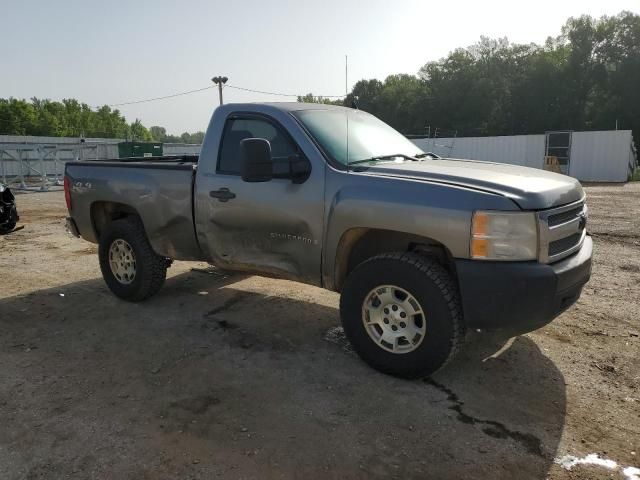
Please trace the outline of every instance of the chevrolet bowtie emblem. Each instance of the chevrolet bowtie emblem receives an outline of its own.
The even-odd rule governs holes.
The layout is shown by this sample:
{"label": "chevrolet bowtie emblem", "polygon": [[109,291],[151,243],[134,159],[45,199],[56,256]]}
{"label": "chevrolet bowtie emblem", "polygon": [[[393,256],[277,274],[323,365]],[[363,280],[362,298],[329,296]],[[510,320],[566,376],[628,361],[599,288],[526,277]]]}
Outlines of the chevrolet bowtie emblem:
{"label": "chevrolet bowtie emblem", "polygon": [[579,226],[579,230],[583,230],[586,226],[587,221],[587,217],[583,214],[581,216],[580,214]]}

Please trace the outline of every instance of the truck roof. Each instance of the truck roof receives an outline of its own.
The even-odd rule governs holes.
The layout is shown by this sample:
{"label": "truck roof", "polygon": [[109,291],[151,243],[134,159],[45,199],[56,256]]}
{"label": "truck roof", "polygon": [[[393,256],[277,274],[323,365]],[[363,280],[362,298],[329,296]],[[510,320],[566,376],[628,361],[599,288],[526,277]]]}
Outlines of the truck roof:
{"label": "truck roof", "polygon": [[251,103],[232,103],[224,104],[223,107],[233,109],[231,110],[242,109],[250,109],[262,106],[289,112],[293,111],[310,110],[352,110],[346,107],[326,104],[316,103],[288,102],[253,102]]}

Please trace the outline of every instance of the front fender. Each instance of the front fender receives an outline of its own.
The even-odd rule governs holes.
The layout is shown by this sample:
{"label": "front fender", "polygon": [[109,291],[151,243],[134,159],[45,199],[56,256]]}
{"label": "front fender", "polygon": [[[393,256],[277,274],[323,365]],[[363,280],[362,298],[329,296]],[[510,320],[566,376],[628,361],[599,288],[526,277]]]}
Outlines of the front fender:
{"label": "front fender", "polygon": [[454,258],[469,258],[469,239],[472,212],[477,209],[518,210],[517,205],[507,198],[494,194],[456,186],[428,182],[362,175],[351,173],[334,172],[341,179],[350,181],[327,181],[327,197],[331,199],[326,208],[325,251],[323,266],[323,284],[330,289],[336,289],[336,263],[340,242],[343,236],[354,229],[380,229],[429,238],[445,246]]}

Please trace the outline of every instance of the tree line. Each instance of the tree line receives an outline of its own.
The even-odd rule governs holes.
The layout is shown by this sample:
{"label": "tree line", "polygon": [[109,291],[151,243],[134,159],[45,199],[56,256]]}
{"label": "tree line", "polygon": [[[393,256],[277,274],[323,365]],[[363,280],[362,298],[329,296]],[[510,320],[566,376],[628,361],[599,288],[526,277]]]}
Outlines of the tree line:
{"label": "tree line", "polygon": [[[483,37],[474,46],[456,49],[444,58],[425,64],[416,75],[404,74],[389,75],[385,80],[365,79],[358,81],[345,99],[334,100],[309,94],[298,97],[298,101],[330,103],[356,107],[374,114],[404,134],[440,136],[479,136],[542,133],[549,130],[590,130],[631,129],[636,142],[640,142],[640,15],[629,12],[622,12],[615,16],[569,18],[557,37],[547,39],[543,45],[510,43],[506,38],[494,39]],[[204,132],[171,135],[161,126],[145,127],[138,119],[129,124],[119,110],[105,106],[94,109],[71,98],[60,102],[33,98],[29,101],[12,98],[0,100],[0,133],[24,135],[106,137],[147,141],[201,143]]]}
{"label": "tree line", "polygon": [[483,37],[474,46],[457,49],[444,58],[425,64],[416,75],[401,74],[388,76],[384,81],[374,79],[358,81],[344,101],[336,101],[308,94],[298,100],[354,105],[377,116],[405,134],[449,136],[480,136],[542,133],[549,130],[596,130],[631,129],[636,142],[640,142],[640,16],[629,12],[622,12],[615,16],[569,18],[557,37],[548,39],[543,45],[510,43],[506,38],[494,39]]}
{"label": "tree line", "polygon": [[107,105],[93,109],[88,104],[72,99],[65,99],[60,102],[34,98],[29,101],[13,98],[0,98],[0,134],[63,137],[118,138],[136,141],[154,141],[166,143],[202,143],[204,132],[184,133],[179,136],[167,134],[166,128],[157,126],[145,127],[138,118],[129,124],[118,109],[112,109]]}

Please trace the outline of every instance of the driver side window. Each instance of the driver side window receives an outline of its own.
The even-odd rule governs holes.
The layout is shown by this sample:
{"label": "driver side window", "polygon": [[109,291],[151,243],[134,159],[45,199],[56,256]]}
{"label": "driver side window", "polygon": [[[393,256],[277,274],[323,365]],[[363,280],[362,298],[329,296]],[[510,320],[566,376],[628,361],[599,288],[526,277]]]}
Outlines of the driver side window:
{"label": "driver side window", "polygon": [[239,166],[240,144],[242,140],[249,138],[260,138],[268,140],[271,145],[272,156],[274,160],[281,158],[286,158],[297,153],[297,147],[281,129],[269,121],[255,118],[234,118],[227,121],[223,134],[220,152],[218,160],[217,173],[240,175]]}

